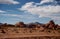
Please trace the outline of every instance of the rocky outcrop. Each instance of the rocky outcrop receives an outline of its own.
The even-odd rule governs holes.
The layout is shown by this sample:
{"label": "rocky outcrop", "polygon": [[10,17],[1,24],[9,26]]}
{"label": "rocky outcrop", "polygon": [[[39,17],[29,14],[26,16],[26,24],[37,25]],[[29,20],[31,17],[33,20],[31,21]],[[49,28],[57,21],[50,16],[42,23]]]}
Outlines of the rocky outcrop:
{"label": "rocky outcrop", "polygon": [[15,25],[11,24],[3,23],[5,24],[0,23],[0,28],[1,26],[4,27],[2,26],[7,27],[14,27],[27,28],[40,28],[41,27],[45,29],[53,29],[57,30],[55,29],[60,28],[60,27],[57,23],[56,25],[53,20],[50,20],[48,23],[44,24],[37,22],[26,24],[23,22],[17,22]]}
{"label": "rocky outcrop", "polygon": [[55,24],[53,20],[52,20],[50,21],[48,22],[50,23],[45,24],[46,28],[53,29],[55,26]]}
{"label": "rocky outcrop", "polygon": [[23,23],[25,22],[19,22],[14,25],[17,27],[22,27],[20,28],[25,27],[27,26]]}

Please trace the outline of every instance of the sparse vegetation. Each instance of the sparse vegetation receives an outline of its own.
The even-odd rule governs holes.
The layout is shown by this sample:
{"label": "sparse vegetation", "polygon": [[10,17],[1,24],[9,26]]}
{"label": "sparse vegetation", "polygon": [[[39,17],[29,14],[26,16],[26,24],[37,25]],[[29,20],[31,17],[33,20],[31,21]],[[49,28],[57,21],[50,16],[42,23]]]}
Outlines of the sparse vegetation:
{"label": "sparse vegetation", "polygon": [[[52,19],[49,23],[45,24],[41,24],[36,22],[37,23],[24,24],[24,22],[19,22],[14,25],[5,23],[6,24],[1,24],[0,26],[0,30],[1,32],[0,33],[4,33],[5,35],[5,33],[12,34],[20,34],[27,35],[34,34],[38,34],[39,36],[39,34],[44,35],[45,32],[45,35],[52,34],[50,35],[56,34],[60,35],[60,27],[57,23],[56,25]],[[59,33],[54,33],[57,32]],[[41,33],[42,33],[43,34],[41,34]]]}
{"label": "sparse vegetation", "polygon": [[0,32],[5,34],[6,32],[4,30],[0,30],[2,31]]}

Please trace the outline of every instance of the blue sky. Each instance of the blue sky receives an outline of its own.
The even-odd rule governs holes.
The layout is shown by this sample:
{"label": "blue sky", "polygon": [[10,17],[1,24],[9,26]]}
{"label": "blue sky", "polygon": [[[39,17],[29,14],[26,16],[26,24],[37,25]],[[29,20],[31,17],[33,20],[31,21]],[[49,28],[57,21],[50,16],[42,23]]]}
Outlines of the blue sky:
{"label": "blue sky", "polygon": [[23,21],[25,23],[35,22],[46,23],[50,21],[50,20],[54,20],[56,24],[60,24],[60,0],[0,0],[0,22],[3,23],[15,24],[16,22]]}

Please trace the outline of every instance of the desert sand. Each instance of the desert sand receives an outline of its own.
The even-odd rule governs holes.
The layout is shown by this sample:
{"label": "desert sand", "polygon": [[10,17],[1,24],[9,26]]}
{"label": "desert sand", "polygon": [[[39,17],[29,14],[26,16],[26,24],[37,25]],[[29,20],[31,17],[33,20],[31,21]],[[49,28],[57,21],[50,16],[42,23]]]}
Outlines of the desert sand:
{"label": "desert sand", "polygon": [[50,22],[46,24],[41,24],[39,23],[35,24],[37,23],[31,24],[25,24],[22,22],[15,24],[17,25],[5,24],[7,23],[0,25],[0,39],[60,39],[60,26],[55,24],[53,21],[50,21]]}

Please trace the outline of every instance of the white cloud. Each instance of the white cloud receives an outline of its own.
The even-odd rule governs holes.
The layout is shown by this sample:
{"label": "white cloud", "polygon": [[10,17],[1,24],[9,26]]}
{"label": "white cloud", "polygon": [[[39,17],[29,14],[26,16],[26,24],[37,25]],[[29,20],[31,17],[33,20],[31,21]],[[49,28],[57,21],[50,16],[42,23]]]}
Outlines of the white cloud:
{"label": "white cloud", "polygon": [[41,16],[42,17],[47,17],[53,13],[59,13],[60,11],[60,6],[50,6],[52,5],[46,6],[38,6],[37,8],[37,5],[33,5],[33,3],[31,1],[30,3],[26,3],[25,5],[20,8],[20,10],[27,11],[25,12],[30,12],[32,14],[36,14]]}
{"label": "white cloud", "polygon": [[3,13],[7,11],[0,10],[0,13]]}
{"label": "white cloud", "polygon": [[0,0],[0,4],[19,4],[19,2],[12,0]]}
{"label": "white cloud", "polygon": [[56,3],[58,2],[54,0],[41,0],[40,4],[49,3],[49,2],[57,4]]}
{"label": "white cloud", "polygon": [[51,2],[54,2],[54,0],[41,0],[40,4]]}
{"label": "white cloud", "polygon": [[21,17],[21,15],[15,14],[0,14],[0,15],[7,16],[19,17]]}
{"label": "white cloud", "polygon": [[58,5],[54,6],[54,5],[42,6],[37,6],[35,2],[35,6],[34,4],[33,6],[34,2],[31,2],[27,3],[20,8],[18,9],[20,10],[31,13],[31,14],[35,14],[40,16],[38,17],[48,17],[55,20],[57,19],[55,18],[60,19],[60,17],[58,16],[51,16],[54,14],[59,14],[60,12],[60,6]]}
{"label": "white cloud", "polygon": [[32,19],[30,18],[34,19],[35,17],[30,15],[26,15],[14,14],[8,14],[4,13],[6,14],[0,14],[0,16],[4,16],[11,17],[15,17],[23,19]]}

